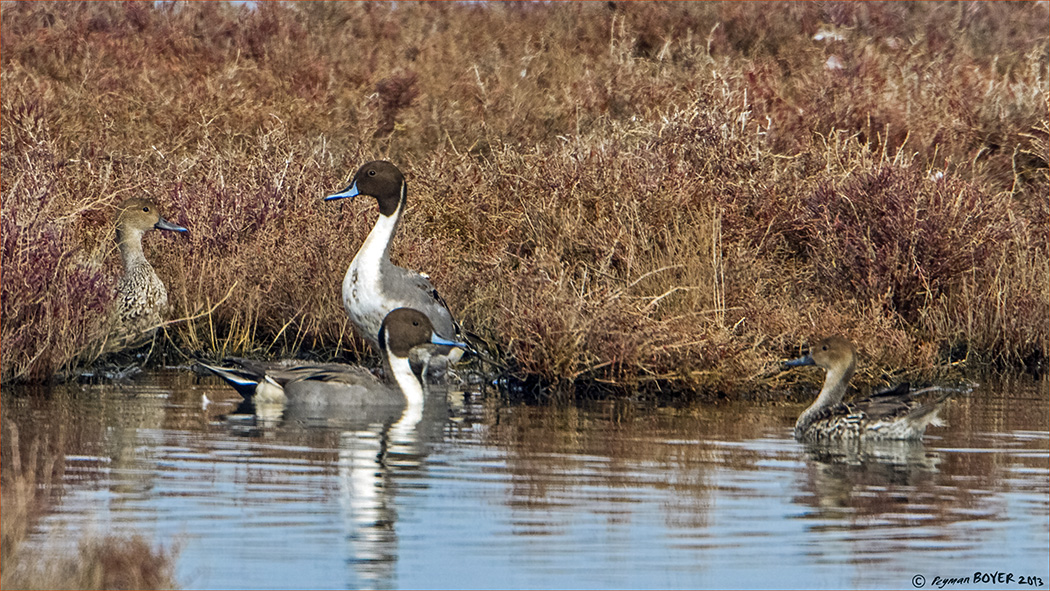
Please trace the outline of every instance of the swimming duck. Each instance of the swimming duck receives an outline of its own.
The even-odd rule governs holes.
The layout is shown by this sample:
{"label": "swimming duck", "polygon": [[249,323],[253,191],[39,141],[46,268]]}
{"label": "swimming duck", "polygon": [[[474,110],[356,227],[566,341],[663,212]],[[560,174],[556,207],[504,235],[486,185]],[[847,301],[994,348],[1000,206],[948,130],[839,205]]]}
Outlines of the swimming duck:
{"label": "swimming duck", "polygon": [[155,202],[145,199],[133,198],[125,201],[118,208],[116,215],[117,240],[124,267],[124,274],[118,284],[116,297],[111,309],[109,326],[106,339],[102,349],[103,353],[139,346],[151,338],[157,328],[164,320],[169,308],[166,288],[144,255],[142,244],[142,236],[153,228],[185,233],[187,229],[165,220]]}
{"label": "swimming duck", "polygon": [[[389,258],[389,250],[400,218],[406,207],[407,185],[404,176],[396,166],[386,161],[373,161],[363,165],[356,173],[348,186],[340,192],[327,196],[324,200],[334,200],[365,195],[375,197],[381,214],[350,264],[342,285],[342,295],[344,306],[353,324],[375,350],[382,350],[376,338],[385,317],[391,310],[401,307],[413,308],[425,314],[439,334],[459,336],[461,332],[446,304],[428,278],[418,273],[393,265]],[[437,365],[458,361],[464,350],[442,347],[433,349],[431,360]]]}
{"label": "swimming duck", "polygon": [[387,314],[378,333],[378,343],[385,356],[386,374],[394,383],[385,383],[363,367],[338,364],[305,364],[291,365],[286,362],[269,363],[238,359],[231,360],[238,367],[228,368],[197,362],[204,368],[224,379],[243,396],[258,404],[285,404],[296,407],[311,407],[324,411],[384,405],[389,406],[422,408],[424,398],[423,371],[419,366],[414,368],[410,361],[412,350],[420,346],[433,345],[448,347],[466,347],[462,343],[439,337],[426,314],[410,308],[398,308]]}
{"label": "swimming duck", "polygon": [[917,440],[923,438],[927,425],[942,425],[937,414],[955,392],[941,393],[932,402],[922,403],[917,399],[917,395],[944,390],[936,387],[913,391],[906,382],[892,389],[877,393],[866,399],[847,403],[841,402],[856,368],[855,352],[852,344],[841,336],[832,336],[818,343],[807,356],[785,362],[788,367],[814,365],[827,371],[825,380],[817,400],[800,415],[795,426],[794,435],[799,441],[816,442],[852,440],[860,438],[871,440]]}

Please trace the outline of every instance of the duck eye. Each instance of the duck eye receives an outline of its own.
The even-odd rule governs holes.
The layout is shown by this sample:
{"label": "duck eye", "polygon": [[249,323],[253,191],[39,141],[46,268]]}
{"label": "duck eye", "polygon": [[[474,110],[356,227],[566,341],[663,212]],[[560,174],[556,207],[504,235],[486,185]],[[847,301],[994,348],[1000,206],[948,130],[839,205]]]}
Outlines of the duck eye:
{"label": "duck eye", "polygon": [[144,212],[149,213],[149,211],[150,211],[148,206],[144,206],[143,209]]}
{"label": "duck eye", "polygon": [[823,347],[822,345],[822,350],[825,351],[827,350],[827,346],[825,344]]}
{"label": "duck eye", "polygon": [[418,320],[414,321],[413,322],[413,326],[419,326],[420,324]]}
{"label": "duck eye", "polygon": [[376,175],[376,171],[373,169],[372,169],[368,171],[368,175],[370,176],[374,176]]}

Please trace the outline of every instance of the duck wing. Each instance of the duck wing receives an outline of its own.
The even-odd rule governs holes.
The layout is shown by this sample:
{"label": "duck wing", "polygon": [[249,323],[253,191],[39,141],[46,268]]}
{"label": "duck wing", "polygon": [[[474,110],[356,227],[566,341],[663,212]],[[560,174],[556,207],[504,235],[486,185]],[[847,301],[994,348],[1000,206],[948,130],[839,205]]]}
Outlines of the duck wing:
{"label": "duck wing", "polygon": [[914,420],[936,410],[958,392],[939,387],[930,387],[917,390],[912,390],[909,383],[905,382],[893,388],[876,393],[868,398],[855,402],[854,406],[872,420],[894,420],[906,417]]}
{"label": "duck wing", "polygon": [[314,365],[302,365],[291,369],[287,375],[294,376],[291,381],[305,381],[309,380],[337,384],[371,385],[380,383],[378,379],[373,373],[362,367],[337,364],[318,364]]}
{"label": "duck wing", "polygon": [[425,314],[431,321],[437,333],[447,338],[451,338],[458,334],[457,329],[459,325],[455,321],[446,303],[426,276],[394,265],[384,268],[383,280],[384,284],[383,291],[403,307],[414,308]]}
{"label": "duck wing", "polygon": [[278,384],[283,386],[288,382],[300,379],[309,379],[323,372],[330,372],[334,375],[348,371],[354,374],[370,373],[363,368],[335,363],[309,363],[297,360],[262,361],[233,357],[223,359],[224,366],[234,366],[223,368],[246,378],[253,378],[257,382],[268,376]]}
{"label": "duck wing", "polygon": [[854,404],[857,411],[864,414],[865,430],[877,433],[888,438],[901,439],[916,439],[921,438],[927,426],[941,424],[937,414],[957,391],[936,387],[913,390],[906,383],[896,388],[875,394]]}

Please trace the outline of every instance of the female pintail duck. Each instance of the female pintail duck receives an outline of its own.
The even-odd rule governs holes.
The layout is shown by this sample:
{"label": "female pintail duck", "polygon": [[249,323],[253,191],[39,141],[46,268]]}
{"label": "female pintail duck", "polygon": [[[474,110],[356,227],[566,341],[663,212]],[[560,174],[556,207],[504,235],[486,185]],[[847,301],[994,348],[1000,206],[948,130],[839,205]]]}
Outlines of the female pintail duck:
{"label": "female pintail duck", "polygon": [[166,288],[144,255],[142,244],[143,235],[154,228],[178,232],[187,232],[186,228],[173,224],[162,217],[156,203],[147,199],[133,198],[122,203],[119,207],[115,218],[118,244],[124,267],[124,275],[119,281],[115,300],[112,307],[107,337],[102,352],[110,352],[141,345],[151,338],[156,329],[164,320],[169,309]]}
{"label": "female pintail duck", "polygon": [[[407,185],[404,176],[396,166],[386,161],[374,161],[364,164],[355,174],[347,188],[324,199],[331,200],[367,195],[375,198],[379,207],[380,215],[349,266],[342,285],[342,295],[344,306],[351,320],[361,335],[377,350],[381,350],[376,336],[384,319],[391,310],[401,307],[409,307],[420,311],[426,315],[439,334],[460,336],[461,332],[445,303],[429,280],[421,274],[393,265],[389,258],[389,250],[400,218],[406,207]],[[434,360],[445,363],[457,361],[464,352],[459,349],[437,349]]]}
{"label": "female pintail duck", "polygon": [[911,392],[907,382],[889,390],[877,393],[866,399],[848,403],[841,402],[856,368],[855,352],[851,343],[843,337],[832,336],[818,343],[808,355],[784,363],[790,367],[814,365],[827,370],[823,387],[816,401],[799,416],[793,432],[797,440],[809,442],[839,441],[855,439],[880,440],[920,440],[928,425],[941,425],[937,414],[954,392],[942,393],[933,401],[925,404],[916,399],[916,395],[943,390],[935,387]]}
{"label": "female pintail duck", "polygon": [[424,400],[423,370],[410,364],[411,350],[419,346],[434,345],[465,348],[465,344],[440,337],[425,314],[411,308],[398,308],[388,314],[378,332],[378,343],[385,356],[386,374],[394,383],[384,383],[363,367],[335,364],[312,364],[290,365],[281,362],[273,363],[233,360],[238,366],[234,368],[219,367],[197,362],[203,367],[224,379],[243,396],[258,404],[277,403],[300,407],[306,406],[331,410],[382,405],[421,408]]}

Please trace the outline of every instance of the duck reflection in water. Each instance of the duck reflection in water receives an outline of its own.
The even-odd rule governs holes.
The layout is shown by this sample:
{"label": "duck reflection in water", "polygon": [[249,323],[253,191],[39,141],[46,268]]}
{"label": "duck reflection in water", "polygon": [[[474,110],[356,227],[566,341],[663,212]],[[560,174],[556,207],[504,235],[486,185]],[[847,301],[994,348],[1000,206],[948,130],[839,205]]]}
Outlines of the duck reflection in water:
{"label": "duck reflection in water", "polygon": [[[264,427],[267,438],[291,438],[295,445],[337,432],[338,441],[324,444],[325,449],[338,448],[337,464],[340,500],[347,529],[348,565],[353,571],[347,588],[395,588],[397,547],[394,474],[418,471],[426,454],[425,445],[431,423],[439,435],[444,422],[445,385],[427,382],[427,366],[416,361],[429,358],[419,350],[428,347],[469,347],[465,344],[438,336],[426,315],[409,307],[391,311],[384,320],[377,339],[384,354],[385,382],[361,367],[338,364],[305,364],[293,362],[260,362],[233,358],[227,368],[200,362],[200,366],[224,379],[254,406],[255,419]],[[425,415],[436,420],[423,420]]]}
{"label": "duck reflection in water", "polygon": [[899,486],[916,487],[931,486],[939,469],[940,454],[926,449],[921,441],[928,425],[942,426],[938,414],[958,391],[939,387],[914,390],[906,383],[855,401],[843,402],[847,387],[856,370],[856,355],[852,344],[843,337],[833,336],[814,344],[809,355],[786,362],[787,367],[814,365],[826,371],[825,381],[816,401],[803,411],[795,424],[794,435],[805,447],[809,463],[809,487],[814,497],[797,501],[819,509],[818,515],[825,515],[824,510],[838,511],[844,509],[861,514],[875,515],[890,511],[901,501],[888,492]]}

